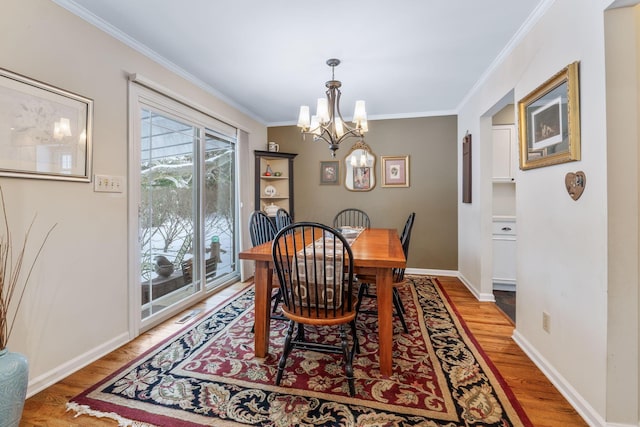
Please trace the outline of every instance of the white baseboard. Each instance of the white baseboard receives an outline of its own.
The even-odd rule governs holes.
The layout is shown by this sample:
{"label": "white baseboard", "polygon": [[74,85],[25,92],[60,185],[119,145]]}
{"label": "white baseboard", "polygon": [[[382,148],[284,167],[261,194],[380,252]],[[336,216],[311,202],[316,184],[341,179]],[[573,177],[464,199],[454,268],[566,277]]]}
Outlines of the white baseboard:
{"label": "white baseboard", "polygon": [[405,268],[405,274],[428,275],[437,276],[458,277],[458,271],[448,270],[439,270],[429,269],[409,268]]}
{"label": "white baseboard", "polygon": [[516,284],[514,283],[494,282],[493,285],[493,290],[506,291],[515,292],[516,290]]}
{"label": "white baseboard", "polygon": [[478,301],[485,302],[495,302],[495,297],[492,292],[488,294],[484,293],[479,293],[471,284],[469,280],[465,278],[462,274],[458,273],[457,276],[465,286],[475,297]]}
{"label": "white baseboard", "polygon": [[[512,337],[515,342],[542,372],[545,376],[558,390],[562,394],[581,417],[592,427],[640,427],[633,424],[621,424],[607,423],[602,417],[571,385],[553,366],[549,364],[547,360],[515,329]],[[489,296],[479,294],[469,281],[462,274],[458,273],[457,276],[461,281],[478,300],[481,301]],[[494,299],[492,293],[490,298]]]}
{"label": "white baseboard", "polygon": [[88,352],[73,359],[29,381],[27,392],[27,398],[28,398],[67,377],[73,373],[108,354],[114,350],[130,341],[128,332],[126,332],[108,342],[104,343]]}
{"label": "white baseboard", "polygon": [[[516,343],[534,363],[567,400],[578,413],[590,426],[595,427],[599,426],[604,427],[614,427],[614,424],[607,424],[605,420],[598,414],[592,406],[588,404],[576,390],[566,380],[517,330],[514,330],[512,338]],[[623,424],[617,424],[616,427],[623,427]],[[632,425],[624,425],[624,427],[635,427]]]}

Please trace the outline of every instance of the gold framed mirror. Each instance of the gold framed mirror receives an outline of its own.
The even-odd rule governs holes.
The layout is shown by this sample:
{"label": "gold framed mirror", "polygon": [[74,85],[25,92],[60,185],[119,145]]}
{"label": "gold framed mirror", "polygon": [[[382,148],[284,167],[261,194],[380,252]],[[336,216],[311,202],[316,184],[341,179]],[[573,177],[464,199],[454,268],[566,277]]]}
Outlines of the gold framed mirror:
{"label": "gold framed mirror", "polygon": [[345,187],[351,191],[371,191],[375,186],[376,182],[375,169],[376,157],[369,146],[362,139],[354,144],[345,158]]}

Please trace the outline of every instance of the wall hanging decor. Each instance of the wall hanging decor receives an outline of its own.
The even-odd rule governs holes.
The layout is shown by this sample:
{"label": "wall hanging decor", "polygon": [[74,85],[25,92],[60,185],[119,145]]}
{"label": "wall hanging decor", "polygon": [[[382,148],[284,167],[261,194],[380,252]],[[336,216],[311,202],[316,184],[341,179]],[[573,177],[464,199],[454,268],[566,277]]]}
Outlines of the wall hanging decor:
{"label": "wall hanging decor", "polygon": [[337,185],[340,183],[339,168],[339,161],[320,161],[320,185]]}
{"label": "wall hanging decor", "polygon": [[565,185],[568,192],[570,196],[573,200],[578,200],[584,191],[586,183],[586,177],[585,173],[581,171],[574,172],[570,172],[566,174],[565,179]]}
{"label": "wall hanging decor", "polygon": [[518,103],[519,117],[520,157],[520,168],[523,170],[580,160],[580,137],[579,62],[574,62],[566,67],[543,84],[530,93]]}
{"label": "wall hanging decor", "polygon": [[462,161],[462,203],[471,203],[472,198],[471,183],[471,174],[472,170],[471,165],[471,145],[472,139],[471,135],[467,132],[463,139],[462,150],[463,154]]}
{"label": "wall hanging decor", "polygon": [[91,169],[92,100],[0,68],[0,129],[7,130],[0,139],[0,176],[91,182]]}
{"label": "wall hanging decor", "polygon": [[405,156],[381,156],[382,164],[381,162],[382,176],[382,187],[409,187],[409,155]]}

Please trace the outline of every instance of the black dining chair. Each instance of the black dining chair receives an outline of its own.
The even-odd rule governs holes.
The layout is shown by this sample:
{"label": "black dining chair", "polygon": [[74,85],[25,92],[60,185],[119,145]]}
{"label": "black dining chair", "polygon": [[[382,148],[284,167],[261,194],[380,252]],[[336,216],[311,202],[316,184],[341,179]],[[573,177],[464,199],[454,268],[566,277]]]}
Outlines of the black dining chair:
{"label": "black dining chair", "polygon": [[[353,254],[350,245],[341,233],[330,227],[322,224],[309,222],[300,222],[287,226],[278,232],[272,246],[272,255],[283,299],[282,312],[290,321],[278,367],[275,385],[280,385],[289,354],[295,348],[326,353],[342,353],[345,361],[345,371],[350,396],[355,394],[353,358],[359,347],[355,320],[358,306],[354,282]],[[300,331],[306,326],[323,326],[338,329],[340,338],[335,340],[314,341],[315,334],[301,334]],[[298,325],[298,334],[294,337],[294,329]],[[290,238],[290,235],[300,236],[296,239]],[[351,330],[351,339],[348,338],[348,330]]]}
{"label": "black dining chair", "polygon": [[251,242],[254,247],[272,240],[275,236],[277,230],[269,217],[263,211],[254,211],[251,215],[249,221],[249,230]]}
{"label": "black dining chair", "polygon": [[279,208],[276,213],[275,220],[276,224],[276,228],[278,231],[285,227],[286,226],[291,225],[293,221],[291,216],[287,210],[283,208]]}
{"label": "black dining chair", "polygon": [[333,222],[333,228],[339,228],[344,226],[359,227],[370,228],[371,224],[370,219],[366,212],[362,210],[355,208],[348,208],[342,210],[335,215]]}
{"label": "black dining chair", "polygon": [[[267,214],[262,211],[254,211],[251,215],[249,221],[249,230],[251,242],[254,247],[268,242],[273,240],[277,231],[272,221]],[[271,318],[278,320],[286,320],[283,316],[276,314],[279,305],[281,301],[281,294],[278,288],[272,297],[273,304]]]}
{"label": "black dining chair", "polygon": [[[392,273],[393,289],[393,302],[395,311],[402,325],[404,332],[408,334],[408,327],[404,318],[405,308],[400,297],[400,294],[396,286],[398,286],[404,283],[405,268],[395,268]],[[400,239],[405,257],[408,258],[408,253],[412,229],[415,219],[415,211],[408,216],[400,236]],[[358,298],[361,304],[363,297],[375,298],[377,295],[371,292],[370,284],[375,282],[375,277],[363,275],[357,275],[357,280],[361,283],[358,292]],[[373,314],[377,314],[377,310],[362,310],[358,309],[359,313]]]}

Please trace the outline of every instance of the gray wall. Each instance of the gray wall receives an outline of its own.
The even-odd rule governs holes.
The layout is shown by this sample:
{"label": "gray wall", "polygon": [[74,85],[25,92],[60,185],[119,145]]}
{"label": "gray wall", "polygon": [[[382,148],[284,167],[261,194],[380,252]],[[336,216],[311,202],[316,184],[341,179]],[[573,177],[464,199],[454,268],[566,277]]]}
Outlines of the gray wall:
{"label": "gray wall", "polygon": [[[368,213],[374,227],[402,229],[409,213],[416,212],[416,216],[411,243],[408,267],[426,269],[457,270],[457,187],[456,138],[457,120],[455,116],[370,121],[365,140],[376,155],[376,186],[370,192],[351,192],[344,187],[344,158],[357,140],[353,138],[345,142],[337,152],[336,159],[340,161],[341,185],[319,185],[320,161],[332,160],[327,144],[322,141],[314,142],[308,135],[304,142],[297,126],[268,127],[268,140],[277,142],[283,152],[299,153],[294,162],[295,217],[296,221],[309,220],[330,224],[335,214],[345,207],[359,207]],[[380,156],[409,155],[410,188],[382,188],[381,182]]]}

